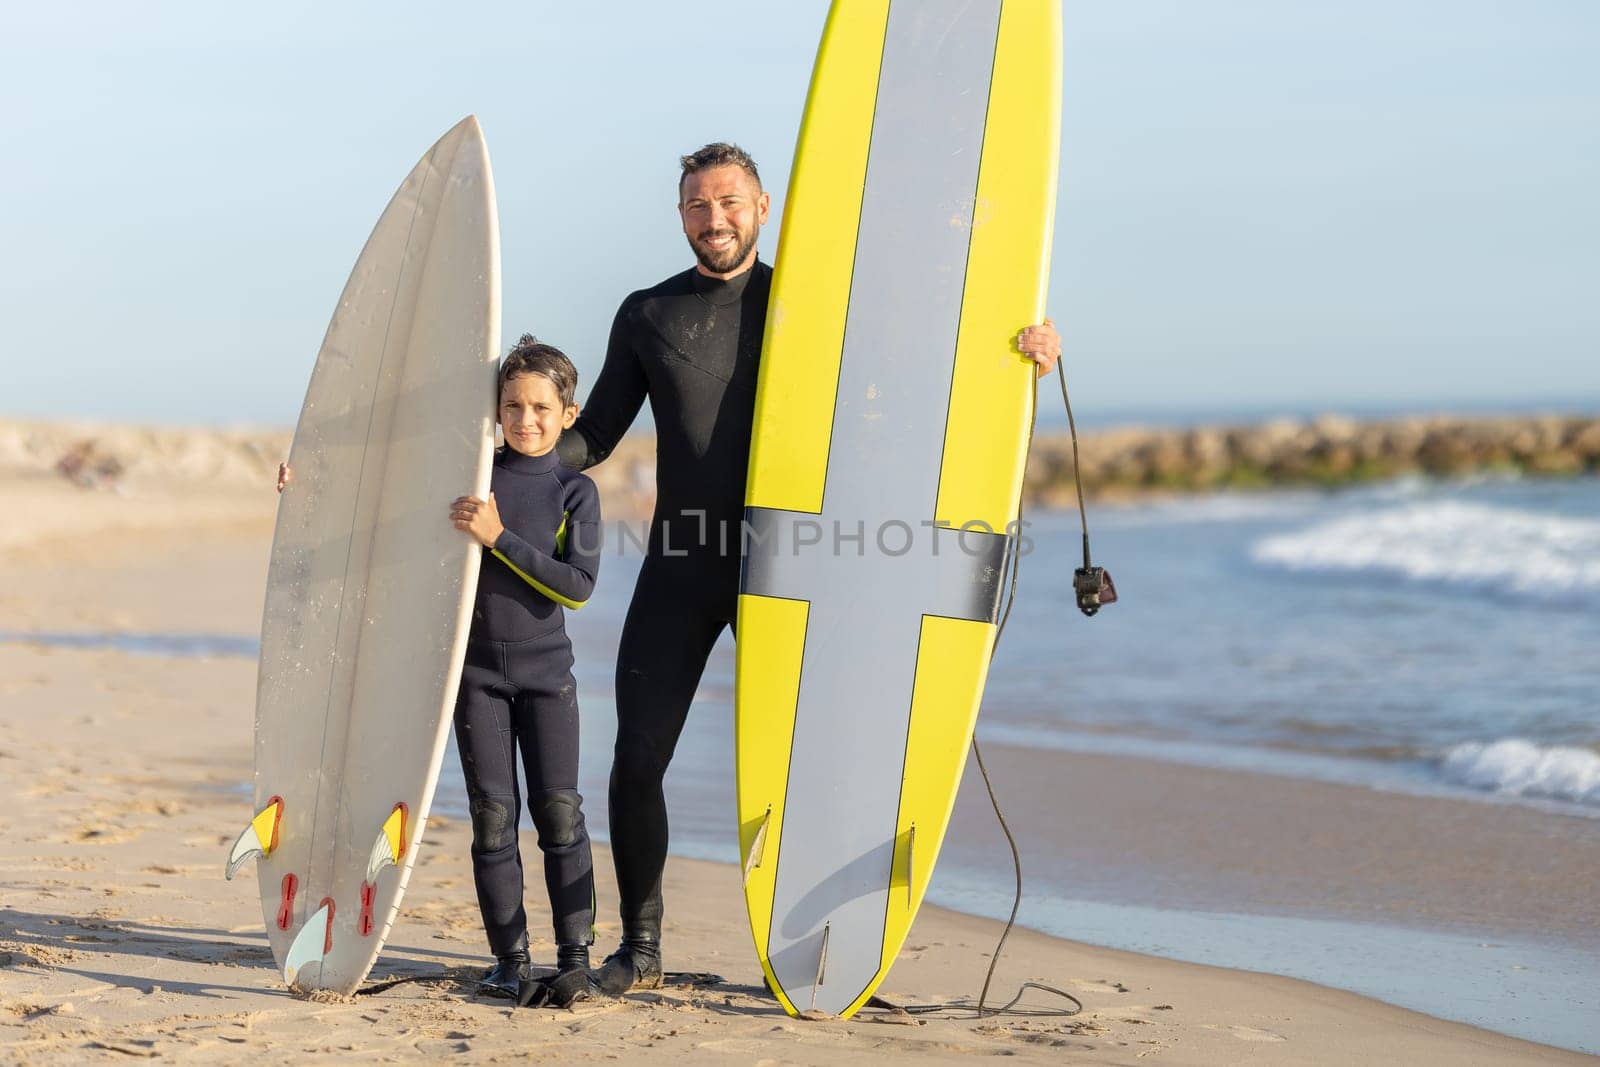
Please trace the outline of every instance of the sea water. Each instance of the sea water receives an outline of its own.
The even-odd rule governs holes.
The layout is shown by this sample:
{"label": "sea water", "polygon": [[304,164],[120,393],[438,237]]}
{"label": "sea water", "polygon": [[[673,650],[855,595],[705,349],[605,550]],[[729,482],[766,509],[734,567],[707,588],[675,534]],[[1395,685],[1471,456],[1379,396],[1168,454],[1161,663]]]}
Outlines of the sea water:
{"label": "sea water", "polygon": [[1095,552],[1115,575],[1124,600],[1088,623],[1073,618],[1070,583],[1077,538],[1077,515],[1037,515],[1038,551],[1026,558],[1012,629],[997,651],[984,703],[981,733],[1030,743],[1168,755],[1181,761],[1377,784],[1408,780],[1450,791],[1486,793],[1600,818],[1600,482],[1497,479],[1442,483],[1418,479],[1344,491],[1233,494],[1107,509],[1092,514]]}

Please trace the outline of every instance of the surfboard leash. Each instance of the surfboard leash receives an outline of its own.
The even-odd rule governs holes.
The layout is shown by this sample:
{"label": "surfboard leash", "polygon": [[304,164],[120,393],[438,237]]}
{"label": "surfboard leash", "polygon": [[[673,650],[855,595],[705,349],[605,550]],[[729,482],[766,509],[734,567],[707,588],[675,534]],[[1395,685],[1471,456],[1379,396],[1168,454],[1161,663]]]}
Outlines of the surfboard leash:
{"label": "surfboard leash", "polygon": [[[898,1005],[876,996],[869,999],[865,1007],[912,1015],[932,1014],[949,1011],[972,1011],[974,1019],[998,1015],[1030,1017],[1069,1017],[1082,1012],[1084,1004],[1072,994],[1041,982],[1023,981],[1014,996],[999,1008],[986,1007],[993,976],[1019,912],[1022,889],[1021,853],[1002,811],[975,735],[970,745],[992,806],[1011,853],[1015,878],[1014,896],[1010,914],[994,949],[976,1005],[966,1000],[929,1004]],[[1116,602],[1117,594],[1109,572],[1092,563],[1076,426],[1062,369],[1057,377],[1068,419],[1073,455],[1074,477],[1082,537],[1083,565],[1074,571],[1074,592],[1078,608],[1087,617],[1094,617],[1103,606]],[[1017,507],[1019,546],[1011,554],[1006,600],[997,623],[995,646],[999,644],[1015,600],[1018,585],[1024,490],[1019,490]],[[1068,1008],[1016,1008],[1029,988],[1049,993],[1072,1003]],[[1036,427],[1038,400],[1038,370],[1036,364],[1033,375],[1027,451],[1030,455]]]}
{"label": "surfboard leash", "polygon": [[[1014,997],[999,1009],[986,1010],[988,993],[1005,944],[1015,924],[1022,895],[1022,874],[1019,849],[1002,810],[982,756],[978,740],[974,734],[971,747],[988,796],[1011,853],[1015,878],[1014,899],[1009,916],[991,956],[976,1008],[976,1016],[981,1018],[988,1014],[1019,1014],[1014,1007],[1029,987],[1050,992],[1072,1002],[1071,1009],[1043,1009],[1024,1013],[1061,1017],[1078,1014],[1084,1006],[1077,998],[1053,987],[1031,982],[1023,983]],[[1065,381],[1065,368],[1058,368],[1058,382],[1068,418],[1074,465],[1074,477],[1082,537],[1083,565],[1074,572],[1074,592],[1079,610],[1087,617],[1093,617],[1103,605],[1116,602],[1117,594],[1108,571],[1092,563],[1076,426]],[[995,647],[999,644],[1016,598],[1020,569],[1020,544],[1026,487],[1020,489],[1017,502],[1018,546],[1011,554],[1011,567],[1005,605],[997,624]],[[1037,419],[1039,371],[1035,364],[1032,380],[1032,394],[1026,454],[1031,454]]]}
{"label": "surfboard leash", "polygon": [[[374,981],[355,990],[351,996],[368,996],[382,993],[401,985],[413,983],[422,984],[442,983],[476,987],[479,981],[469,974],[461,973],[460,968],[441,972],[398,976]],[[722,975],[709,972],[668,971],[663,973],[663,986],[701,987],[725,984],[726,980]]]}
{"label": "surfboard leash", "polygon": [[[1114,603],[1117,599],[1117,593],[1109,572],[1092,564],[1077,432],[1066,384],[1064,369],[1058,369],[1058,381],[1068,420],[1073,456],[1074,478],[1082,535],[1083,565],[1074,571],[1074,590],[1079,610],[1087,617],[1093,617],[1102,606]],[[1036,368],[1033,386],[1035,415],[1037,406],[1037,391],[1038,377]],[[1033,435],[1033,421],[1031,418],[1028,450],[1030,454]],[[1019,495],[1018,511],[1019,531],[1021,518],[1022,501]],[[1015,592],[1015,572],[1013,572],[1012,596]]]}

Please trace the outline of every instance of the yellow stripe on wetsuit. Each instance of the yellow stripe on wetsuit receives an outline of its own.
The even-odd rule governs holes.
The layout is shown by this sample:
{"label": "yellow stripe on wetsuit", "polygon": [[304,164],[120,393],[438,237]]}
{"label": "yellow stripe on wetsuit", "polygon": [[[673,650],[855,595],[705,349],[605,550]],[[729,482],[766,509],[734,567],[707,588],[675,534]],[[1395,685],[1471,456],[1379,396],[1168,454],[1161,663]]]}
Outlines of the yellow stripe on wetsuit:
{"label": "yellow stripe on wetsuit", "polygon": [[[540,582],[519,568],[499,550],[491,549],[492,554],[537,591],[563,607],[573,610],[579,610],[587,601],[574,600],[559,593]],[[562,521],[556,533],[556,550],[558,555],[564,553],[570,512],[564,512]]]}

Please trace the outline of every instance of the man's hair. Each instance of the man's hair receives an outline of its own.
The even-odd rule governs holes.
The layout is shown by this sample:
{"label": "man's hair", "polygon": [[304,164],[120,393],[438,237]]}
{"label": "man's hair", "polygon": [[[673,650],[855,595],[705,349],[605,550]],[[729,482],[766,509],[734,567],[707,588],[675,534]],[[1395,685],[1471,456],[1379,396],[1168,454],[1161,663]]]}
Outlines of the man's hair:
{"label": "man's hair", "polygon": [[761,182],[756,163],[748,153],[736,144],[716,142],[704,146],[691,154],[681,157],[680,196],[685,181],[689,175],[711,168],[730,165],[742,168],[754,179],[759,190]]}
{"label": "man's hair", "polygon": [[499,372],[498,395],[503,395],[504,385],[513,378],[529,375],[539,375],[549,380],[557,393],[564,409],[575,403],[578,373],[570,359],[556,347],[540,342],[532,334],[524,334],[502,361]]}

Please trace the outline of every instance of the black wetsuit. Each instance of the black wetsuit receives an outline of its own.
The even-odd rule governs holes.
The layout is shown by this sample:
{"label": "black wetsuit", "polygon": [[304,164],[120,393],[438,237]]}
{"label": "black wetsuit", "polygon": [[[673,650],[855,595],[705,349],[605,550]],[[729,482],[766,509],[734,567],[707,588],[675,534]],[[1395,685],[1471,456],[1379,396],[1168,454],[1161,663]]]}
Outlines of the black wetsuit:
{"label": "black wetsuit", "polygon": [[610,787],[610,826],[625,937],[659,938],[662,877],[669,835],[662,782],[711,649],[724,626],[734,624],[739,578],[739,541],[757,375],[771,281],[771,267],[758,261],[749,272],[723,282],[692,269],[628,297],[617,312],[602,370],[572,431],[563,435],[557,447],[564,463],[581,469],[602,461],[630,426],[647,397],[657,433],[657,498],[647,550],[620,640],[616,673],[618,728]]}
{"label": "black wetsuit", "polygon": [[490,950],[498,957],[512,952],[526,933],[522,866],[516,831],[521,802],[515,767],[519,747],[527,780],[529,810],[537,829],[558,945],[586,945],[593,940],[593,879],[591,851],[577,790],[579,723],[572,655],[559,598],[575,607],[588,599],[597,574],[601,543],[599,496],[588,477],[561,466],[555,452],[532,458],[505,447],[495,457],[491,486],[505,531],[483,558],[454,723],[473,823],[472,868]]}

